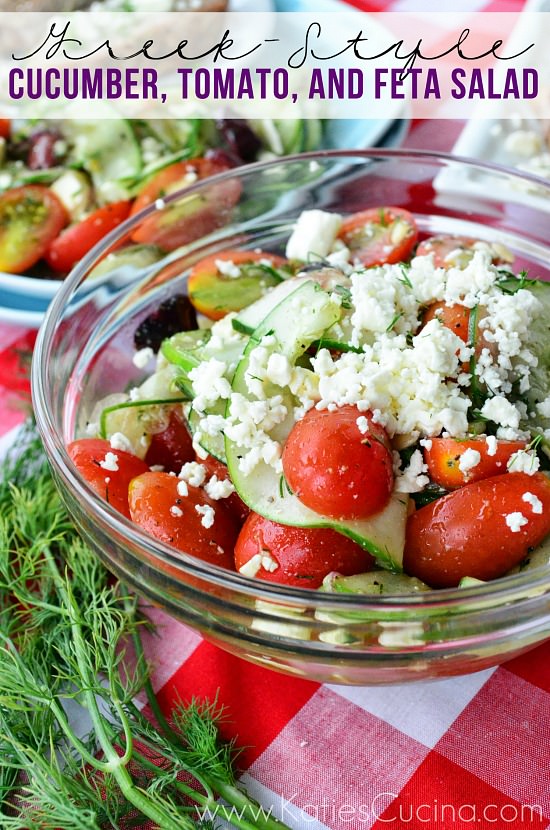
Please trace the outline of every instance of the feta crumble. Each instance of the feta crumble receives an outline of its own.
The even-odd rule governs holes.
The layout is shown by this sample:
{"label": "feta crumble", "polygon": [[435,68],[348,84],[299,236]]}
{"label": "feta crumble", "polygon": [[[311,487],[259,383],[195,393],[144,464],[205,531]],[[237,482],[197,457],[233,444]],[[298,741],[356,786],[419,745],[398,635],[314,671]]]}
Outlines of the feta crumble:
{"label": "feta crumble", "polygon": [[228,478],[220,480],[216,475],[213,475],[206,484],[204,488],[208,496],[215,501],[222,499],[228,498],[235,490],[234,486]]}
{"label": "feta crumble", "polygon": [[459,461],[459,469],[467,479],[469,473],[481,462],[481,456],[480,452],[472,448],[467,448],[461,455]]}
{"label": "feta crumble", "polygon": [[522,500],[531,506],[533,513],[539,515],[543,513],[543,504],[541,500],[534,494],[528,491],[522,495]]}
{"label": "feta crumble", "polygon": [[514,533],[520,532],[522,527],[529,523],[527,519],[521,512],[516,511],[509,514],[505,516],[505,520],[506,524],[510,529]]}
{"label": "feta crumble", "polygon": [[202,516],[201,520],[201,524],[205,529],[209,529],[213,526],[215,519],[215,512],[212,506],[208,505],[195,505],[195,509],[198,514]]}
{"label": "feta crumble", "polygon": [[104,459],[99,461],[99,466],[103,469],[113,472],[119,471],[118,462],[118,457],[115,453],[111,452],[106,452]]}
{"label": "feta crumble", "polygon": [[513,453],[507,463],[507,470],[510,472],[521,472],[530,475],[534,475],[539,469],[540,465],[540,461],[536,454],[533,450],[518,450],[517,452]]}
{"label": "feta crumble", "polygon": [[182,467],[177,477],[185,483],[195,487],[199,487],[204,483],[206,476],[206,466],[194,461],[192,462],[186,462]]}
{"label": "feta crumble", "polygon": [[135,366],[140,369],[146,368],[150,361],[154,358],[155,354],[151,347],[146,347],[137,351],[133,356],[132,361]]}

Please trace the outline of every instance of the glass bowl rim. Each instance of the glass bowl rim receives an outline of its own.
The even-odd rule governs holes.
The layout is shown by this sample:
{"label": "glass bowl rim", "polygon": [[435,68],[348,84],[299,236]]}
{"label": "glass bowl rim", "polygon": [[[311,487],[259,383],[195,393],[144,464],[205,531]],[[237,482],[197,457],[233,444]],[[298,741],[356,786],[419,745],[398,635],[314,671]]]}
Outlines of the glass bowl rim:
{"label": "glass bowl rim", "polygon": [[[91,267],[111,245],[127,234],[131,228],[159,210],[155,202],[120,224],[86,254],[63,281],[48,309],[35,344],[31,369],[31,389],[36,422],[50,462],[69,485],[71,490],[85,506],[85,511],[109,526],[139,549],[147,548],[154,557],[203,581],[259,599],[334,610],[335,606],[347,611],[416,610],[466,606],[470,603],[480,611],[497,608],[513,600],[532,598],[539,589],[544,592],[550,588],[550,566],[542,566],[477,585],[461,588],[434,589],[416,594],[392,594],[370,595],[331,593],[262,581],[206,563],[182,551],[177,551],[146,533],[100,498],[74,468],[46,402],[48,396],[45,373],[53,335],[68,298],[74,294]],[[491,173],[528,182],[550,192],[550,181],[536,175],[499,164],[437,151],[395,148],[367,148],[312,151],[244,165],[202,180],[164,197],[162,207],[212,185],[235,177],[244,178],[267,169],[297,162],[338,159],[424,160],[445,165],[462,165],[474,171]]]}

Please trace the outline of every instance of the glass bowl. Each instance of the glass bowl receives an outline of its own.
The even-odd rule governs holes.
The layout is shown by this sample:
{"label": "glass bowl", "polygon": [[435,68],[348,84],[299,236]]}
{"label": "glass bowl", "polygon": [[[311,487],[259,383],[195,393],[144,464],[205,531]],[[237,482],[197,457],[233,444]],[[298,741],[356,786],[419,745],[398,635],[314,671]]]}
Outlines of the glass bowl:
{"label": "glass bowl", "polygon": [[[38,337],[32,369],[33,397],[37,421],[61,494],[82,536],[110,570],[144,597],[202,633],[207,639],[247,660],[318,681],[349,684],[381,684],[465,674],[496,664],[528,649],[550,635],[550,568],[545,566],[479,586],[407,596],[358,597],[273,585],[204,564],[151,538],[100,500],[71,464],[64,446],[82,432],[96,401],[141,380],[144,373],[133,364],[133,333],[140,322],[167,297],[185,291],[187,268],[199,258],[231,247],[260,248],[275,252],[283,250],[294,220],[305,209],[318,208],[347,214],[377,205],[397,205],[413,211],[422,234],[457,234],[503,243],[515,253],[517,269],[527,267],[531,276],[550,279],[550,243],[549,239],[550,183],[506,169],[439,154],[386,150],[317,152],[254,165],[228,172],[184,190],[185,196],[216,204],[216,221],[202,228],[210,232],[142,267],[134,261],[110,269],[102,262],[100,278],[96,267],[114,243],[119,244],[153,215],[173,210],[178,193],[123,224],[79,264],[57,293]],[[219,197],[228,190],[241,195],[237,202]]]}

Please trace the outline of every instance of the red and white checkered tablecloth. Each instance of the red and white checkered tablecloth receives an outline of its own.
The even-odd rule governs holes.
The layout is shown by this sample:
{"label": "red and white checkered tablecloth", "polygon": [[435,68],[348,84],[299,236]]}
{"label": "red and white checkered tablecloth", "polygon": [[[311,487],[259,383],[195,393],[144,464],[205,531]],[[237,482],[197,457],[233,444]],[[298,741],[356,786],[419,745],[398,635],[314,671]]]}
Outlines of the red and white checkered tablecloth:
{"label": "red and white checkered tablecloth", "polygon": [[[159,633],[149,645],[156,663],[154,682],[162,705],[168,709],[175,700],[216,696],[227,708],[229,719],[223,727],[226,738],[237,736],[239,745],[245,747],[239,759],[243,782],[261,804],[292,827],[302,830],[331,830],[434,827],[443,830],[472,827],[482,830],[550,828],[550,641],[499,667],[472,675],[429,683],[387,687],[348,687],[324,685],[275,673],[235,658],[207,642],[189,628],[158,611],[152,611]],[[0,445],[10,442],[10,433],[24,417],[28,365],[35,333],[0,324]],[[409,134],[406,145],[447,151],[452,145],[461,125],[421,122]],[[397,0],[392,5],[376,0],[353,0],[364,10],[411,9],[412,0]],[[497,4],[469,0],[468,8],[495,9]],[[517,10],[519,2],[498,3],[498,9]],[[424,0],[424,8],[437,5],[431,0]]]}

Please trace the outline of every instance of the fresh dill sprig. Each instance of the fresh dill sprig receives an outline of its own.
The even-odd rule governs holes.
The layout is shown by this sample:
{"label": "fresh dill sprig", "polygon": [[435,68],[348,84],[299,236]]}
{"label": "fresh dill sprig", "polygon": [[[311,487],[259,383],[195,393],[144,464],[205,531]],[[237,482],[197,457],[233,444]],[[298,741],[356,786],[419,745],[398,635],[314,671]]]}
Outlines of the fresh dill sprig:
{"label": "fresh dill sprig", "polygon": [[[154,697],[140,640],[140,631],[146,623],[138,610],[137,599],[109,574],[78,535],[61,502],[34,429],[28,426],[0,469],[0,826],[6,830],[98,830],[128,828],[149,820],[160,830],[208,830],[221,818],[242,830],[280,830],[285,826],[257,804],[235,782],[233,745],[220,742],[217,723],[220,715],[216,702],[180,705],[166,718]],[[160,728],[154,727],[133,702],[136,694],[145,688]],[[125,655],[132,639],[136,644],[136,668],[129,670]],[[85,717],[90,732],[83,736],[73,725]]]}

